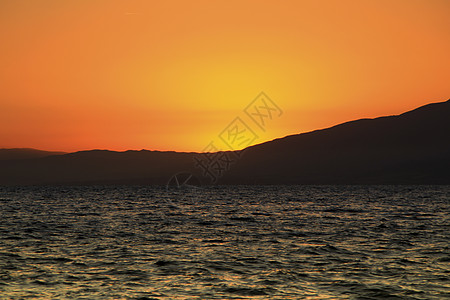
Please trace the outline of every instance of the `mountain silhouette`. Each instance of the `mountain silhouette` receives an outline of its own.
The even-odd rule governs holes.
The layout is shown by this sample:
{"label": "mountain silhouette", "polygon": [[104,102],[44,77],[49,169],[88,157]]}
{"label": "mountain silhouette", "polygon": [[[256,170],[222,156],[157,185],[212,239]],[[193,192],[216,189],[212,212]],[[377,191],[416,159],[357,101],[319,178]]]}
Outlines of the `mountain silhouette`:
{"label": "mountain silhouette", "polygon": [[229,182],[239,181],[243,183],[274,184],[419,184],[450,184],[450,100],[445,102],[429,104],[397,116],[393,116],[356,120],[325,129],[286,137],[247,148],[235,167],[225,174],[224,181]]}
{"label": "mountain silhouette", "polygon": [[[218,180],[217,184],[450,184],[450,101],[429,104],[399,115],[352,121],[325,129],[289,136],[249,147],[239,152],[239,158]],[[150,151],[146,150],[120,152],[104,150],[95,150],[70,153],[52,153],[26,149],[0,149],[0,185],[87,184],[166,184],[173,175],[181,171],[191,173],[208,183],[201,169],[196,168],[194,159],[202,154],[195,153]]]}
{"label": "mountain silhouette", "polygon": [[45,151],[29,148],[12,148],[8,149],[0,149],[0,160],[24,159],[37,158],[39,158],[54,155],[64,154],[66,152],[55,152]]}

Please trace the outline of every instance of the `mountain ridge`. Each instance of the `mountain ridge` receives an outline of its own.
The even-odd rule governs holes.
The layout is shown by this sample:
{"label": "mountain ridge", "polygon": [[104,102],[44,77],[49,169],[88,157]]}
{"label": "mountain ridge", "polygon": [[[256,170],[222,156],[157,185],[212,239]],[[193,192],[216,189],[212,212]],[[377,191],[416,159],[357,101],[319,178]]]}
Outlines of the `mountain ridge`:
{"label": "mountain ridge", "polygon": [[[290,135],[248,147],[242,151],[240,157],[223,176],[219,178],[217,184],[450,184],[450,138],[450,100],[443,102],[431,103],[397,115],[361,119],[350,121],[326,128],[298,134]],[[116,151],[96,149],[65,153],[34,150],[33,155],[16,159],[1,159],[2,150],[8,149],[0,149],[0,185],[83,184],[165,184],[172,175],[182,171],[192,173],[206,183],[208,178],[204,178],[201,170],[195,167],[194,158],[201,154],[194,152],[185,152],[146,150],[136,150]]]}

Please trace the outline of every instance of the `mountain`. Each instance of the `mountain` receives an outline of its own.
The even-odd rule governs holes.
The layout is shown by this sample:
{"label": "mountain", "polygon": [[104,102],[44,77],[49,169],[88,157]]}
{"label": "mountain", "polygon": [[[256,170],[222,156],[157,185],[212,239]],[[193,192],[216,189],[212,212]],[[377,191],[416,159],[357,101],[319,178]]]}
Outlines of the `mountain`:
{"label": "mountain", "polygon": [[0,149],[0,160],[26,159],[37,158],[45,157],[48,156],[65,154],[65,152],[55,152],[45,151],[29,148],[13,148],[9,149]]}
{"label": "mountain", "polygon": [[165,184],[169,178],[180,170],[192,168],[192,153],[165,152],[144,150],[138,151],[131,150],[122,152],[103,150],[90,150],[33,159],[0,161],[0,185],[8,185],[77,184]]}
{"label": "mountain", "polygon": [[409,184],[450,184],[450,100],[445,102],[429,104],[397,116],[382,117],[373,119],[363,119],[349,122],[325,129],[286,137],[247,148],[242,158],[223,178],[224,182],[234,182],[268,184]]}
{"label": "mountain", "polygon": [[[429,104],[400,115],[352,121],[329,128],[285,137],[250,147],[240,152],[226,152],[231,156],[239,154],[239,159],[218,179],[218,184],[450,184],[450,101]],[[202,177],[202,170],[196,168],[194,159],[206,156],[198,153],[165,152],[144,150],[119,152],[103,150],[83,151],[65,154],[59,153],[47,154],[25,150],[19,155],[20,151],[12,148],[8,158],[8,150],[0,149],[0,185],[85,184],[166,184],[172,175],[182,171],[192,173],[203,182],[208,182],[207,178]]]}

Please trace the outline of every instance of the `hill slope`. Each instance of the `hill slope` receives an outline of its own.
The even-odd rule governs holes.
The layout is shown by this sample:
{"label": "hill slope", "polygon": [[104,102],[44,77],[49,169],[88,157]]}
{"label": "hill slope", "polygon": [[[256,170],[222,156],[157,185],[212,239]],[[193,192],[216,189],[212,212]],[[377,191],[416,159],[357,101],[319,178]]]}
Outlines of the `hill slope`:
{"label": "hill slope", "polygon": [[0,160],[24,159],[38,158],[55,155],[66,154],[63,152],[55,152],[45,151],[29,148],[11,148],[9,149],[0,149]]}
{"label": "hill slope", "polygon": [[326,129],[290,136],[247,148],[242,158],[226,177],[225,181],[234,182],[238,177],[241,182],[254,183],[321,183],[381,184],[394,183],[450,183],[450,100],[445,102],[430,104],[400,115],[373,119],[363,119],[342,124]]}
{"label": "hill slope", "polygon": [[[382,117],[374,119],[363,119],[349,122],[325,129],[286,137],[247,148],[240,158],[218,182],[224,184],[450,184],[450,100],[445,102],[429,104],[397,116]],[[8,156],[4,154],[8,150],[0,149],[0,185],[53,184],[165,184],[173,174],[182,171],[192,172],[200,177],[201,170],[195,168],[194,157],[196,153],[160,152],[147,150],[118,152],[102,150],[84,151],[66,154],[56,153],[32,153]]]}

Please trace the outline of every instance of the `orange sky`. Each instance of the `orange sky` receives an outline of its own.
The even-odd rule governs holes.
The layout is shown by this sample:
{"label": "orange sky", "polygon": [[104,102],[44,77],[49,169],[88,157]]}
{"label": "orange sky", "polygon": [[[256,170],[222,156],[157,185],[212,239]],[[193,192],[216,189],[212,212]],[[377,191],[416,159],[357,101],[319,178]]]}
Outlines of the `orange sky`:
{"label": "orange sky", "polygon": [[268,124],[265,132],[252,127],[259,137],[257,142],[329,126],[352,119],[399,113],[427,103],[447,100],[450,96],[450,1],[417,0],[291,1],[193,0],[187,1],[44,1],[0,0],[0,148],[29,147],[41,149],[70,151],[99,148],[116,150],[137,149],[200,151],[212,140],[237,116],[245,116],[242,111],[262,90],[283,110],[283,114]]}

